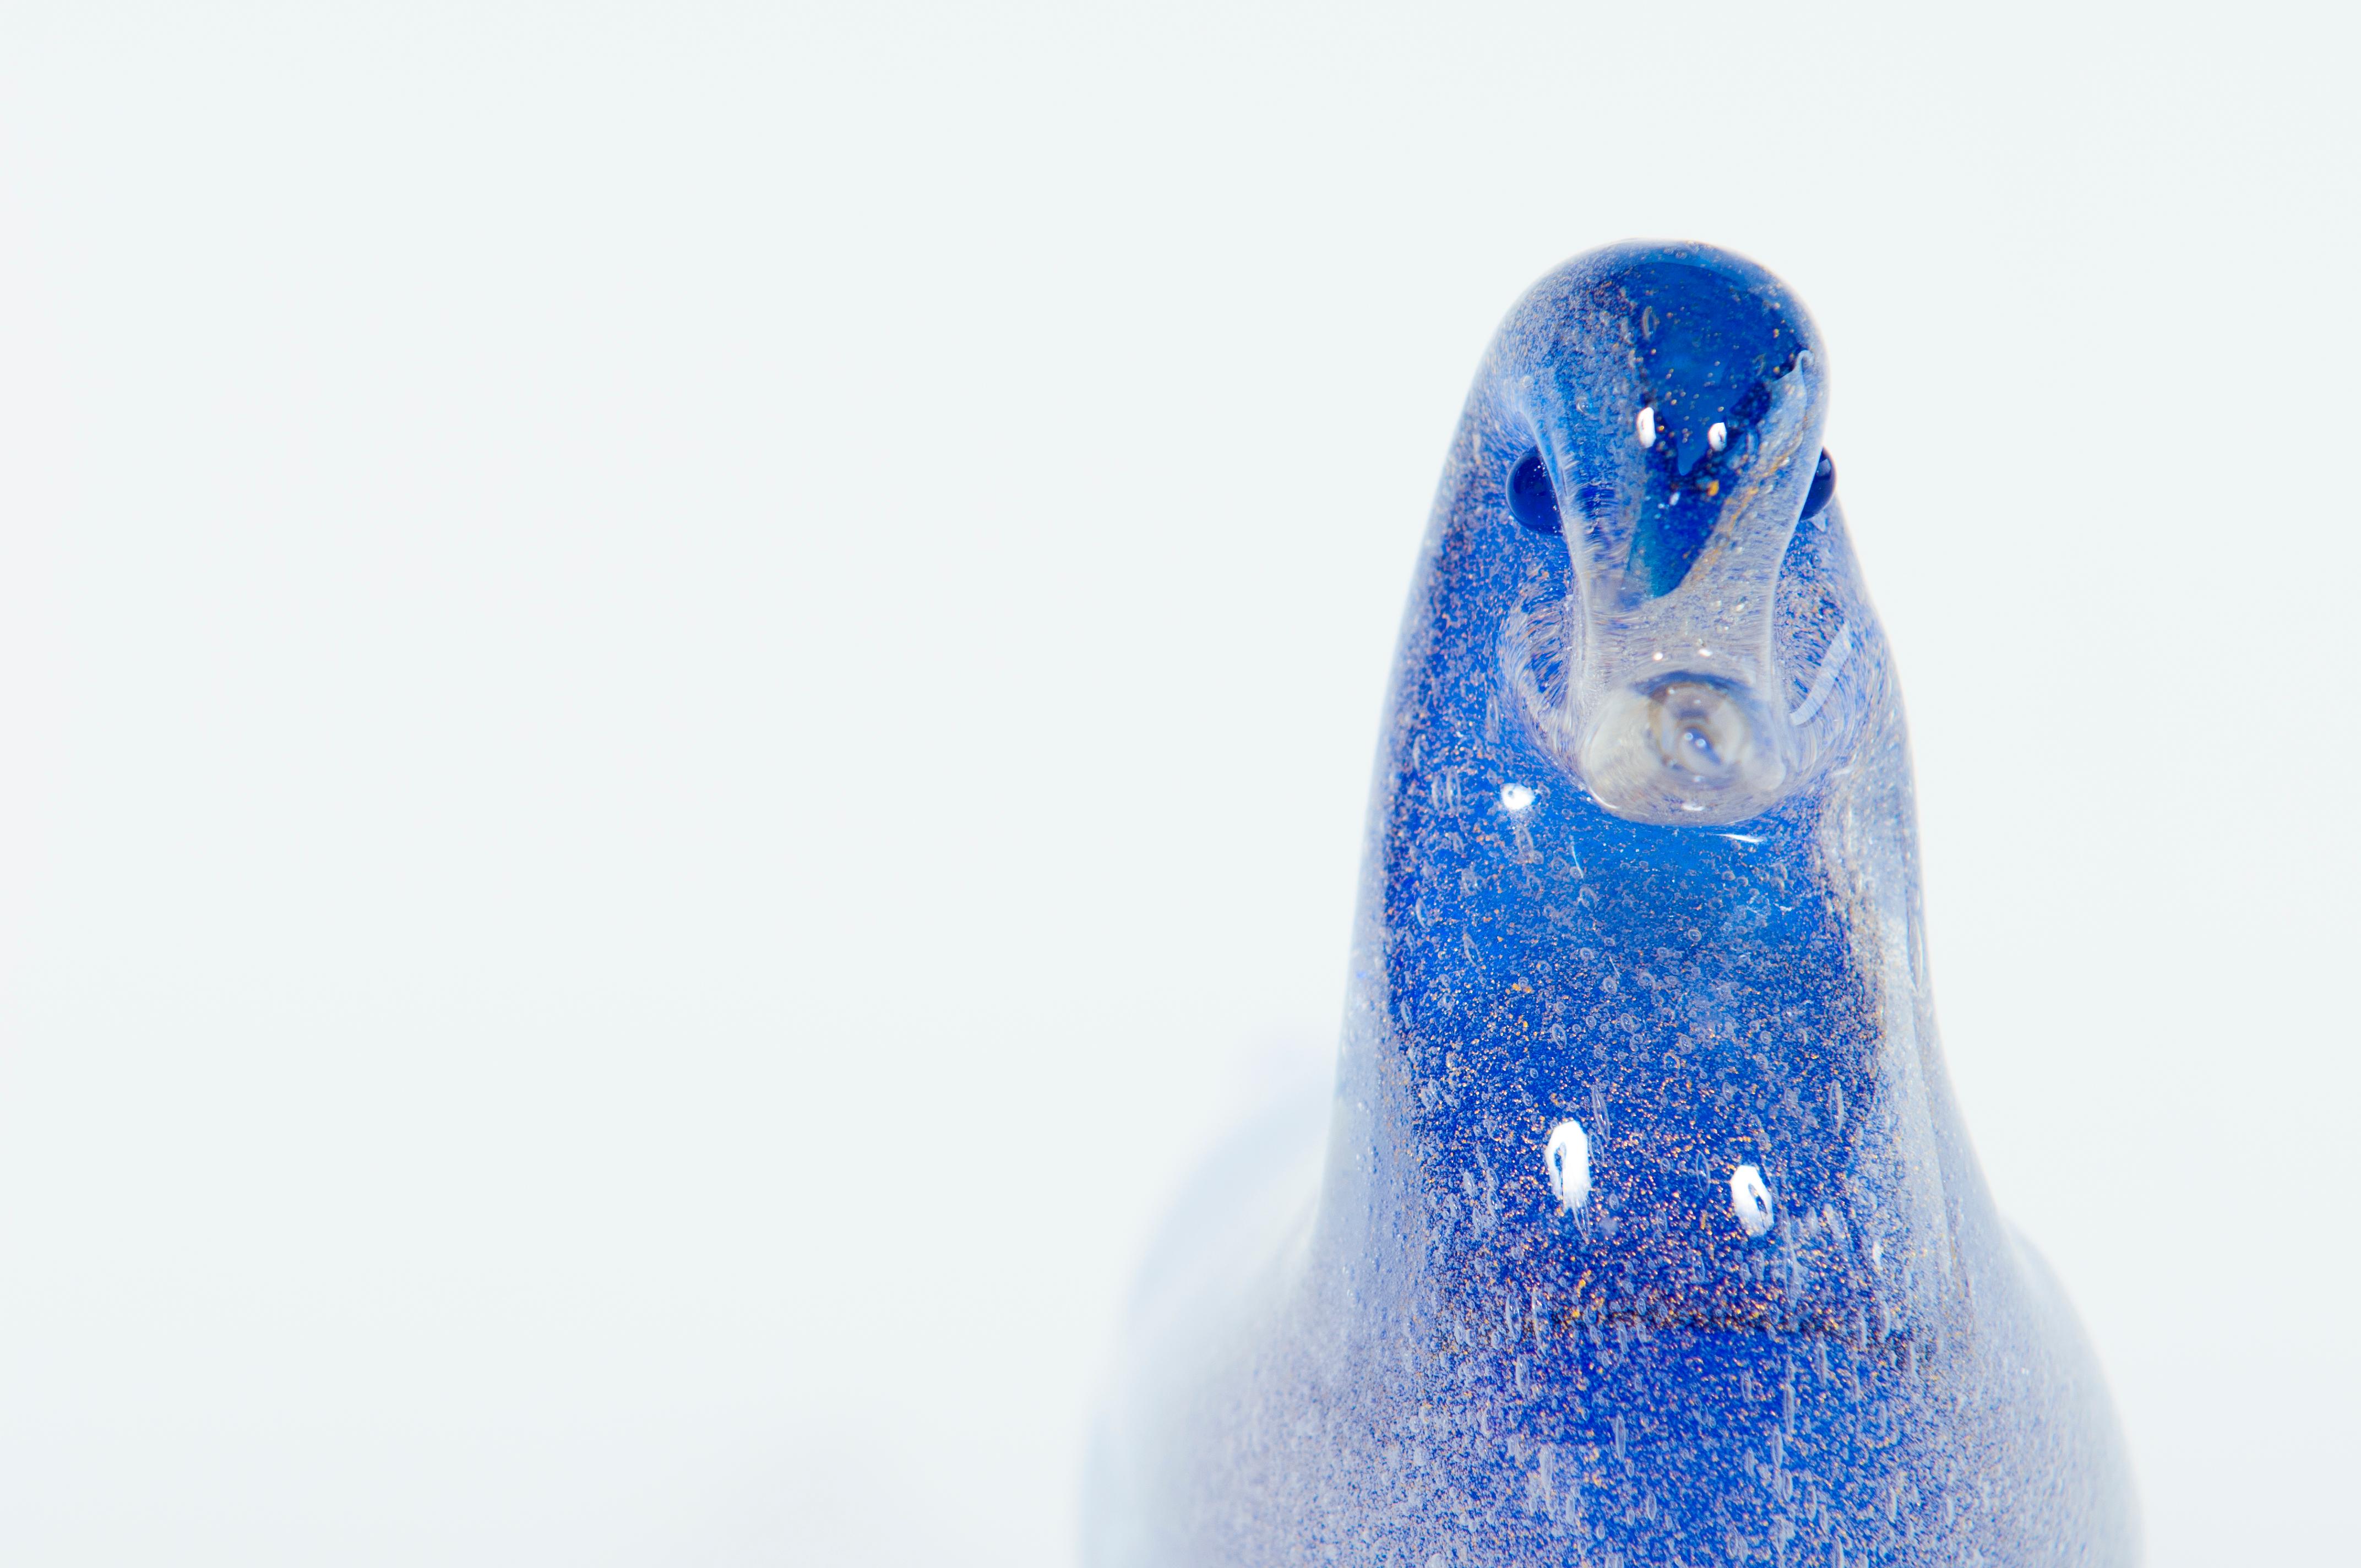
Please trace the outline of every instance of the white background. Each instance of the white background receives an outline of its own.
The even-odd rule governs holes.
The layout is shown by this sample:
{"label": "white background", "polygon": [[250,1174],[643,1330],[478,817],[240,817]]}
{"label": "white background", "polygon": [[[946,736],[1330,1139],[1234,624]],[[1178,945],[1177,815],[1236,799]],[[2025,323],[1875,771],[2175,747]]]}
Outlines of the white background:
{"label": "white background", "polygon": [[1762,259],[1809,301],[1830,344],[1842,491],[1912,703],[1934,956],[1956,1082],[1995,1189],[2065,1276],[2109,1365],[2142,1475],[2154,1563],[2326,1562],[2348,1552],[2356,1437],[2356,31],[2329,10],[1932,8],[845,5],[6,7],[0,32],[0,1559],[11,1563],[1067,1563],[1082,1410],[1145,1226],[1224,1118],[1333,1038],[1378,704],[1417,540],[1460,400],[1495,322],[1530,280],[1576,249],[1629,235],[1708,237]]}

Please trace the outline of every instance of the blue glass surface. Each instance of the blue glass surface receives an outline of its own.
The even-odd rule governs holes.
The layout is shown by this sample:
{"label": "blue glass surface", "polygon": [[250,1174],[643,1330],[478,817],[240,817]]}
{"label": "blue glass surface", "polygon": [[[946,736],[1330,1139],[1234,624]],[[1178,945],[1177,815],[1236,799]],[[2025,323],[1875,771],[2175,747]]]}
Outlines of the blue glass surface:
{"label": "blue glass surface", "polygon": [[1885,641],[1859,577],[1822,442],[1827,356],[1801,304],[1761,268],[1704,246],[1634,244],[1582,256],[1541,281],[1509,315],[1482,366],[1452,448],[1407,611],[1374,786],[1349,1000],[1332,1101],[1252,1127],[1211,1166],[1150,1264],[1093,1453],[1087,1550],[1094,1568],[1222,1564],[2118,1564],[2137,1560],[2137,1517],[2107,1395],[2071,1313],[2040,1261],[1995,1213],[1950,1097],[1925,976],[1907,738]]}

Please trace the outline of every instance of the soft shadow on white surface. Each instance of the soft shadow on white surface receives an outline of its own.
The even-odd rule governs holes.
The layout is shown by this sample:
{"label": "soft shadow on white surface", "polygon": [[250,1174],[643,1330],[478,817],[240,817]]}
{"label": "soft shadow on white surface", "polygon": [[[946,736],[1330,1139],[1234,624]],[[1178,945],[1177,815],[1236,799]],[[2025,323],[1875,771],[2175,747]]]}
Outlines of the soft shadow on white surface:
{"label": "soft shadow on white surface", "polygon": [[1531,279],[1576,249],[1628,235],[1694,235],[1750,252],[1797,287],[1829,340],[1845,502],[1908,690],[1920,768],[1932,954],[1955,1078],[1997,1193],[2071,1288],[2119,1385],[2160,1566],[2342,1551],[2355,1400],[2346,1111],[2361,1086],[2345,969],[2356,865],[2345,636],[2356,572],[2351,24],[2330,11],[1774,15],[1762,8],[796,7],[14,7],[0,24],[0,1561],[25,1563],[1058,1563],[1071,1555],[1082,1418],[1128,1277],[1160,1206],[1235,1107],[1257,1041],[1333,1038],[1381,682],[1444,443],[1492,324]]}

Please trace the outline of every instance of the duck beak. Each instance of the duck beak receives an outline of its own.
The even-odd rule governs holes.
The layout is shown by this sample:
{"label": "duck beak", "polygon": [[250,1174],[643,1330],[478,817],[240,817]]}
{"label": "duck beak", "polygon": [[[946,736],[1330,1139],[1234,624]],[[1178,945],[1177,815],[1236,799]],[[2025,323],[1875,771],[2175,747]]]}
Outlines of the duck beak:
{"label": "duck beak", "polygon": [[[1664,488],[1638,467],[1619,496],[1601,503],[1599,487],[1561,481],[1558,495],[1590,497],[1588,509],[1564,515],[1564,532],[1578,588],[1557,611],[1568,620],[1555,633],[1572,656],[1560,712],[1543,726],[1560,760],[1609,811],[1636,821],[1724,825],[1757,815],[1783,798],[1798,773],[1796,745],[1771,653],[1779,571],[1812,482],[1823,421],[1818,367],[1806,353],[1794,370],[1773,386],[1770,410],[1717,466],[1713,490]],[[1666,589],[1649,551],[1658,516],[1685,503],[1713,505],[1709,531],[1675,583]]]}

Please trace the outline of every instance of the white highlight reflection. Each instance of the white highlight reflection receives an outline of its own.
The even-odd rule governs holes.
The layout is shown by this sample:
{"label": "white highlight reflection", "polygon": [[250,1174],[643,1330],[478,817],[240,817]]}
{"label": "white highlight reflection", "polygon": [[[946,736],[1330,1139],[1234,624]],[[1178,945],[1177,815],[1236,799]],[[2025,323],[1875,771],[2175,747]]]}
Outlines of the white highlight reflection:
{"label": "white highlight reflection", "polygon": [[1730,1179],[1732,1209],[1742,1229],[1750,1238],[1761,1236],[1772,1227],[1773,1213],[1773,1199],[1758,1167],[1752,1164],[1743,1164],[1735,1168]]}
{"label": "white highlight reflection", "polygon": [[1578,1210],[1587,1199],[1590,1185],[1589,1155],[1587,1135],[1578,1121],[1569,1118],[1553,1126],[1545,1145],[1544,1162],[1554,1193],[1565,1210]]}

